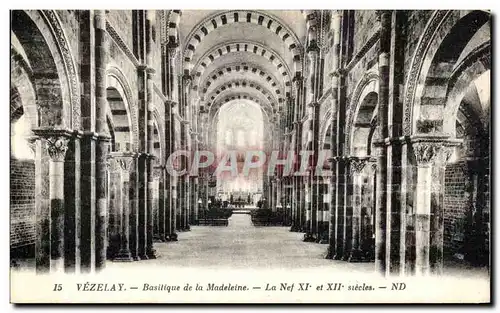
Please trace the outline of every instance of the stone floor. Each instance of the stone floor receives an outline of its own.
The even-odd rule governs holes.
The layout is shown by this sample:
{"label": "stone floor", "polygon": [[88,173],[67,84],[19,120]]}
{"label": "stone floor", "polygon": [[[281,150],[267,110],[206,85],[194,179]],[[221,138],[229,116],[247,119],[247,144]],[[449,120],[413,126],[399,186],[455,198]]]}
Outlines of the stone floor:
{"label": "stone floor", "polygon": [[[158,254],[157,259],[126,263],[118,262],[107,262],[106,267],[110,269],[135,269],[140,270],[145,268],[180,269],[256,269],[285,270],[289,269],[298,270],[317,270],[321,273],[361,274],[374,273],[374,263],[353,263],[325,259],[327,244],[307,243],[302,241],[303,233],[290,232],[288,227],[256,227],[251,224],[250,214],[233,214],[229,219],[229,226],[191,226],[191,231],[178,233],[180,241],[154,244]],[[469,278],[488,278],[489,270],[485,267],[479,268],[455,261],[445,261],[444,272],[446,276]],[[16,260],[19,265],[18,269],[34,271],[34,259]]]}
{"label": "stone floor", "polygon": [[323,259],[328,245],[302,242],[303,233],[289,232],[289,227],[256,227],[251,224],[250,214],[234,214],[230,217],[228,226],[192,226],[190,232],[179,232],[179,242],[156,243],[155,248],[160,256],[156,259],[125,264],[122,266],[142,266],[146,263],[152,266],[157,266],[161,264],[171,267],[218,268],[228,268],[241,269],[250,268],[254,269],[291,268],[289,269],[332,267],[342,270],[369,272],[373,270],[374,263],[367,263],[357,264]]}

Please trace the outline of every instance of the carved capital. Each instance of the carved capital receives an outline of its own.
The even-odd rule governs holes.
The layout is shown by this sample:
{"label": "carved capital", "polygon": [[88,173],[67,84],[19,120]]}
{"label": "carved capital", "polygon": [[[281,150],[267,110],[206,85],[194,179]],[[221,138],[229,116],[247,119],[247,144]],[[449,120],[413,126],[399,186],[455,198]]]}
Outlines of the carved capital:
{"label": "carved capital", "polygon": [[349,160],[349,167],[352,174],[358,174],[362,172],[362,171],[368,163],[368,161],[371,159],[367,157],[351,157]]}
{"label": "carved capital", "polygon": [[160,179],[162,176],[164,168],[163,166],[155,166],[153,169],[153,178],[156,179]]}
{"label": "carved capital", "polygon": [[130,171],[132,165],[135,158],[135,154],[131,153],[117,153],[111,152],[111,156],[116,162],[120,167],[122,171]]}
{"label": "carved capital", "polygon": [[442,145],[436,143],[420,142],[414,144],[413,147],[414,152],[417,163],[417,165],[422,166],[427,166],[432,165],[438,155],[439,151],[442,147]]}
{"label": "carved capital", "polygon": [[433,164],[436,160],[440,160],[446,163],[452,155],[453,151],[453,147],[460,144],[460,140],[450,140],[448,136],[442,135],[444,136],[415,136],[411,138],[412,145],[416,160],[418,166],[428,166]]}
{"label": "carved capital", "polygon": [[47,150],[52,160],[53,161],[57,162],[64,161],[65,156],[68,148],[69,138],[65,136],[60,135],[58,136],[51,136],[46,138],[46,144]]}

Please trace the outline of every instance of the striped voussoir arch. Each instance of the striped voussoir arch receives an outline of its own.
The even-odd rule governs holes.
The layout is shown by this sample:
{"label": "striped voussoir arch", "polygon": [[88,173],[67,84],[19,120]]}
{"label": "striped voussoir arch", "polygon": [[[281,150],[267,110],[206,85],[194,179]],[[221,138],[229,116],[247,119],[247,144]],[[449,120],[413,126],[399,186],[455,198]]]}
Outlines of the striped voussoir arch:
{"label": "striped voussoir arch", "polygon": [[179,42],[177,41],[178,35],[178,28],[182,14],[182,10],[171,10],[169,14],[168,21],[168,42],[173,42],[171,43]]}
{"label": "striped voussoir arch", "polygon": [[314,10],[302,10],[303,15],[306,20],[306,28],[309,29],[316,26],[318,22],[317,17],[316,11]]}
{"label": "striped voussoir arch", "polygon": [[129,114],[124,102],[124,96],[115,88],[108,85],[106,98],[109,106],[109,110],[108,119],[110,120],[112,127],[112,131],[114,134],[115,145],[116,151],[132,151],[131,138],[132,138],[131,134]]}
{"label": "striped voussoir arch", "polygon": [[195,27],[188,37],[184,50],[184,70],[191,73],[192,67],[192,58],[197,47],[203,39],[206,36],[212,31],[220,27],[234,23],[250,23],[264,27],[265,27],[280,37],[280,38],[294,55],[294,61],[299,61],[302,59],[301,55],[300,42],[294,33],[275,17],[272,17],[267,14],[255,11],[230,11],[226,12],[218,13],[206,19]]}
{"label": "striped voussoir arch", "polygon": [[207,92],[210,86],[216,82],[220,78],[226,75],[230,75],[232,73],[240,73],[251,74],[257,77],[260,77],[265,80],[270,87],[269,89],[273,91],[279,103],[284,102],[282,87],[277,81],[274,75],[268,73],[263,69],[257,65],[253,64],[245,63],[236,63],[234,64],[226,65],[216,69],[209,74],[206,79],[203,83],[202,88],[199,89],[199,95],[202,99]]}
{"label": "striped voussoir arch", "polygon": [[292,74],[285,61],[274,51],[258,43],[252,42],[232,42],[230,43],[225,43],[215,47],[205,54],[194,68],[195,69],[194,73],[195,81],[193,88],[197,89],[202,75],[209,65],[219,58],[230,53],[244,52],[256,54],[265,58],[276,67],[278,72],[282,77],[284,85],[288,88],[287,92],[293,93]]}
{"label": "striped voussoir arch", "polygon": [[252,88],[256,90],[262,94],[271,104],[273,108],[277,110],[277,101],[269,90],[256,82],[244,79],[240,79],[242,80],[237,80],[231,81],[220,86],[208,94],[206,100],[210,101],[214,101],[218,95],[222,93],[227,90],[229,90],[233,88],[237,89],[238,88]]}

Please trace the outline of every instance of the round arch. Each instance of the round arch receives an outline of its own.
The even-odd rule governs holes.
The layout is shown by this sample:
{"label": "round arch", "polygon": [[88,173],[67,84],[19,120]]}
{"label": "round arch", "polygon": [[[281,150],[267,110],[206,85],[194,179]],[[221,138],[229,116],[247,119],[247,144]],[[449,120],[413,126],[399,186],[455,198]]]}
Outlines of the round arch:
{"label": "round arch", "polygon": [[282,97],[284,88],[278,81],[275,76],[256,64],[243,62],[244,63],[234,63],[218,67],[208,74],[205,80],[201,83],[198,94],[202,99],[211,86],[219,81],[219,79],[223,79],[232,75],[241,74],[241,75],[250,76],[266,82],[270,90],[272,90],[275,96],[278,100],[279,103],[285,101]]}
{"label": "round arch", "polygon": [[432,85],[433,89],[443,89],[445,94],[447,81],[451,74],[455,63],[463,49],[472,37],[490,18],[490,13],[483,11],[436,10],[432,15],[418,43],[410,66],[408,78],[405,85],[403,127],[404,136],[419,132],[417,124],[421,116],[422,101],[430,102],[424,104],[431,104],[440,101],[426,97],[426,86]]}
{"label": "round arch", "polygon": [[197,25],[193,29],[187,38],[184,48],[184,71],[188,73],[192,71],[192,59],[197,47],[208,34],[219,27],[236,23],[250,23],[264,27],[277,36],[293,54],[295,63],[300,63],[302,60],[302,47],[295,33],[276,17],[266,13],[248,10],[246,11],[228,11],[216,13],[206,18]]}
{"label": "round arch", "polygon": [[138,133],[139,125],[138,127],[137,109],[136,105],[137,101],[132,92],[130,86],[126,77],[118,67],[114,66],[109,66],[107,69],[107,88],[114,88],[119,92],[122,99],[124,103],[124,108],[126,112],[115,112],[121,114],[126,113],[128,120],[128,126],[131,127],[131,147],[134,152],[138,150],[139,131]]}
{"label": "round arch", "polygon": [[249,41],[231,41],[216,46],[209,50],[202,56],[194,67],[194,73],[195,79],[193,87],[196,91],[199,86],[201,78],[204,72],[208,67],[212,63],[219,58],[229,54],[241,52],[251,53],[264,58],[276,68],[277,73],[282,77],[284,86],[287,87],[286,93],[293,94],[292,73],[287,64],[279,54],[272,50],[258,43]]}
{"label": "round arch", "polygon": [[[352,141],[354,134],[354,128],[355,130],[354,121],[358,118],[359,111],[362,105],[362,102],[369,93],[378,93],[378,89],[379,77],[378,73],[374,72],[368,72],[361,79],[356,86],[352,94],[349,104],[346,120],[345,131],[346,129],[346,136],[345,140],[348,152],[349,150],[352,154]],[[376,107],[372,110],[376,111]]]}

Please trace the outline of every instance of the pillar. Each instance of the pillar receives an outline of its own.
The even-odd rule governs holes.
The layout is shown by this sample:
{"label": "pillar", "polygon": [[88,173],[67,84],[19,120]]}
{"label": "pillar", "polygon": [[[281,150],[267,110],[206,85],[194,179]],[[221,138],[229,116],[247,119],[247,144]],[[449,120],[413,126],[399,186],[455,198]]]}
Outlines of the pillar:
{"label": "pillar", "polygon": [[[164,225],[164,216],[163,212],[159,212],[164,209],[160,207],[160,185],[163,185],[162,178],[162,170],[161,165],[155,164],[153,167],[153,180],[154,184],[153,193],[153,242],[162,242],[162,237],[160,234],[160,226],[163,222],[163,227]],[[164,232],[164,226],[162,231]]]}
{"label": "pillar", "polygon": [[446,136],[412,136],[411,141],[416,163],[416,180],[414,184],[414,241],[415,245],[414,250],[415,255],[414,274],[418,276],[423,276],[433,274],[442,274],[443,262],[443,240],[444,220],[443,215],[444,205],[443,201],[444,187],[444,167],[451,154],[450,147],[456,144],[456,142],[449,141]]}
{"label": "pillar", "polygon": [[138,180],[138,226],[137,230],[138,234],[138,252],[140,259],[148,259],[147,252],[147,194],[148,190],[147,185],[147,161],[148,155],[144,153],[138,153],[138,170],[137,174]]}
{"label": "pillar", "polygon": [[139,212],[140,208],[139,203],[140,190],[141,192],[139,177],[139,170],[140,154],[134,153],[131,157],[132,159],[130,164],[129,173],[129,211],[130,209],[129,218],[129,225],[130,229],[129,240],[129,249],[133,260],[136,261],[140,260],[139,239]]}
{"label": "pillar", "polygon": [[335,253],[332,259],[339,260],[343,259],[346,252],[345,247],[347,239],[346,236],[346,194],[347,190],[346,167],[348,160],[344,157],[336,157],[335,161],[337,178],[336,182],[335,195],[335,210],[334,214],[335,218],[334,224],[335,223]]}
{"label": "pillar", "polygon": [[330,167],[332,172],[329,189],[330,198],[329,209],[330,207],[329,238],[328,247],[326,257],[328,259],[334,258],[337,253],[338,246],[337,242],[338,226],[337,204],[338,200],[337,194],[338,190],[338,181],[337,177],[339,168],[338,159],[341,154],[338,146],[341,133],[340,131],[342,124],[339,124],[339,118],[342,112],[338,104],[346,105],[339,101],[339,97],[342,93],[339,93],[340,81],[342,80],[340,66],[341,53],[340,48],[341,38],[342,10],[333,10],[331,20],[331,26],[333,37],[331,72],[330,76],[332,77],[331,83],[332,93],[331,107],[332,113],[332,121],[330,126],[336,135],[331,137],[331,141],[330,145],[331,149]]}
{"label": "pillar", "polygon": [[95,61],[96,59],[95,70],[96,74],[95,91],[96,101],[95,105],[96,109],[96,130],[97,134],[96,155],[96,170],[95,174],[96,180],[96,199],[95,222],[95,268],[97,272],[105,267],[106,255],[107,232],[106,227],[107,199],[106,192],[107,188],[106,183],[106,166],[110,140],[109,131],[107,127],[107,113],[106,68],[108,63],[109,49],[108,37],[106,30],[106,14],[104,10],[95,10]]}
{"label": "pillar", "polygon": [[306,176],[304,176],[304,179],[306,187],[305,202],[306,215],[305,222],[305,234],[303,240],[305,242],[314,242],[316,238],[312,235],[315,233],[316,225],[315,226],[317,215],[316,217],[317,211],[317,207],[314,206],[317,204],[314,198],[317,196],[315,190],[314,180],[313,175],[314,175],[313,170],[308,170]]}
{"label": "pillar", "polygon": [[165,166],[160,165],[155,168],[157,172],[158,178],[158,239],[162,242],[166,241],[167,217],[166,218],[168,206],[166,203],[168,201],[165,190],[166,186],[166,179],[167,179],[165,171]]}
{"label": "pillar", "polygon": [[[386,256],[391,252],[390,243],[387,236],[387,227],[390,227],[390,221],[388,224],[388,217],[390,219],[390,212],[387,211],[387,171],[388,167],[387,158],[387,148],[384,142],[378,143],[377,177],[378,195],[377,193],[376,216],[377,223],[376,232],[376,253],[375,268],[378,273],[385,273],[388,266]],[[390,48],[391,34],[391,16],[392,12],[387,10],[376,11],[380,26],[379,53],[378,59],[379,71],[379,102],[377,118],[377,128],[379,132],[378,138],[382,140],[389,137],[388,128],[389,85],[390,87],[389,77]]]}
{"label": "pillar", "polygon": [[80,222],[80,271],[83,273],[91,273],[95,268],[95,238],[96,196],[96,164],[95,160],[96,154],[97,134],[93,132],[85,132],[82,137],[81,143],[81,194],[82,196]]}
{"label": "pillar", "polygon": [[[65,158],[71,134],[64,130],[52,129],[34,129],[33,131],[39,138],[36,144],[36,154],[40,159],[35,166],[36,174],[36,193],[37,197],[36,210],[37,226],[36,230],[37,240],[35,244],[36,264],[37,273],[56,272],[63,272],[65,263],[65,235],[64,237],[65,225],[64,180],[64,166]],[[44,196],[44,191],[48,193],[48,197]],[[41,175],[48,175],[48,179],[45,178]],[[45,162],[45,168],[41,168],[44,164]],[[46,166],[48,162],[48,172]]]}
{"label": "pillar", "polygon": [[361,249],[363,245],[362,240],[363,239],[361,231],[362,231],[361,225],[362,221],[362,199],[363,171],[369,159],[370,158],[352,157],[350,161],[350,169],[353,183],[352,206],[352,242],[348,262],[359,262],[364,260],[364,251]]}
{"label": "pillar", "polygon": [[134,153],[120,153],[118,154],[113,154],[113,157],[120,167],[120,201],[118,209],[119,211],[119,223],[118,221],[119,229],[119,250],[118,254],[114,256],[113,260],[116,261],[128,262],[133,261],[132,255],[130,249],[130,217],[131,213],[130,206],[130,174],[134,161]]}

